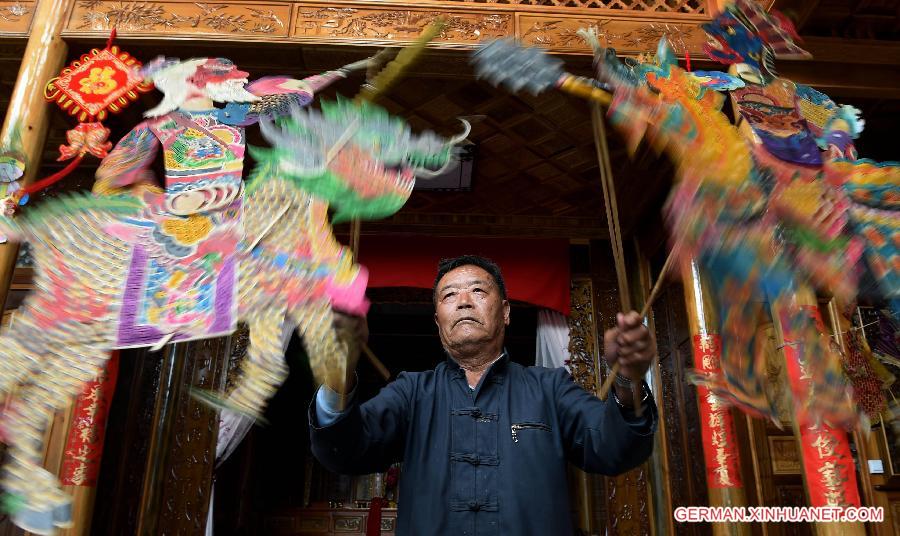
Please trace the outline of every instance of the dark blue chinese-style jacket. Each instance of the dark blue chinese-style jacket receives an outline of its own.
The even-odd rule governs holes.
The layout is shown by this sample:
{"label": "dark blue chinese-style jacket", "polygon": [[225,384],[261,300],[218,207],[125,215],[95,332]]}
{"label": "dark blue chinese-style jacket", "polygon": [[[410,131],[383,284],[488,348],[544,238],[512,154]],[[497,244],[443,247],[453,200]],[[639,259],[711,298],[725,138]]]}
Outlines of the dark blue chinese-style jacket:
{"label": "dark blue chinese-style jacket", "polygon": [[643,418],[636,420],[611,399],[603,402],[574,383],[566,370],[523,366],[510,362],[506,354],[490,368],[474,391],[468,386],[464,371],[450,358],[429,372],[402,373],[371,400],[352,407],[329,426],[318,426],[314,401],[309,413],[312,451],[325,468],[338,473],[363,474],[384,471],[393,463],[402,460],[397,535],[573,535],[566,466],[567,460],[589,472],[616,475],[638,466],[650,456],[657,417],[654,400],[647,400]]}

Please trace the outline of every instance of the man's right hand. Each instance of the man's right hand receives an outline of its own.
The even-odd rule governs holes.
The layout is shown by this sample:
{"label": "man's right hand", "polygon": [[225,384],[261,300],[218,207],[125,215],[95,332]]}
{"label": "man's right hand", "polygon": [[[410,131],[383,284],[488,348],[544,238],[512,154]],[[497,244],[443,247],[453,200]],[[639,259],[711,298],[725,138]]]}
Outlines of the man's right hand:
{"label": "man's right hand", "polygon": [[343,386],[327,385],[333,390],[341,394],[349,394],[355,388],[356,378],[355,373],[363,346],[367,341],[369,336],[367,321],[365,317],[354,316],[334,311],[334,326],[337,337],[347,345],[348,351],[347,357],[346,376]]}

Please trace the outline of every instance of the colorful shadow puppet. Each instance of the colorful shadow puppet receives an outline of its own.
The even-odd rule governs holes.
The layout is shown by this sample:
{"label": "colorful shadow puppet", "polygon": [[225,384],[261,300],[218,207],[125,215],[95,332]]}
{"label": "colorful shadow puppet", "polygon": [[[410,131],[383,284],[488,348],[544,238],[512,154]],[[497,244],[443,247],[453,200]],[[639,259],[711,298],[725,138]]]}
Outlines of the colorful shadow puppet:
{"label": "colorful shadow puppet", "polygon": [[[430,175],[451,164],[452,144],[463,138],[443,139],[430,132],[415,136],[405,122],[366,102],[323,102],[321,111],[304,109],[317,91],[366,62],[302,80],[274,77],[247,84],[247,74],[225,59],[198,59],[185,61],[159,60],[147,66],[147,73],[165,97],[109,154],[98,169],[94,193],[68,195],[47,201],[15,218],[0,218],[0,229],[14,239],[31,243],[35,261],[34,285],[0,343],[0,393],[19,388],[3,419],[3,431],[8,450],[2,477],[7,506],[17,524],[33,532],[47,534],[71,521],[71,499],[60,490],[56,477],[41,467],[45,431],[54,411],[65,406],[104,366],[111,349],[148,346],[230,334],[241,321],[250,328],[250,347],[236,386],[218,404],[257,418],[288,372],[282,354],[293,330],[302,336],[316,380],[344,379],[346,349],[332,329],[333,309],[357,313],[366,311],[366,272],[334,238],[328,216],[331,208],[339,219],[386,217],[400,209],[410,194],[416,177]],[[246,126],[258,122],[271,148],[254,151],[257,164],[246,181],[242,181]],[[164,188],[159,188],[150,167],[161,147],[165,166]]]}
{"label": "colorful shadow puppet", "polygon": [[[774,77],[774,56],[809,56],[794,43],[792,28],[782,17],[764,12],[755,3],[742,0],[729,7],[706,28],[716,45],[708,47],[712,58],[737,65],[732,72],[687,72],[679,67],[674,52],[664,40],[654,57],[638,61],[618,59],[614,51],[602,48],[594,33],[580,33],[595,49],[598,82],[613,90],[608,117],[633,150],[645,139],[676,163],[676,182],[666,207],[676,259],[697,259],[712,277],[721,313],[722,375],[695,378],[747,412],[774,419],[773,395],[766,380],[765,361],[753,357],[757,320],[766,299],[774,303],[790,343],[799,345],[810,379],[794,397],[798,419],[843,424],[854,422],[858,414],[846,395],[849,391],[838,354],[817,327],[813,311],[795,302],[796,291],[811,287],[830,291],[846,303],[858,297],[860,276],[877,281],[879,297],[895,301],[900,289],[895,274],[898,267],[896,195],[899,177],[897,164],[856,160],[852,142],[863,126],[854,108],[838,105],[814,89]],[[496,41],[475,56],[476,69],[495,83],[524,88],[535,85],[521,79],[543,76],[554,65],[536,59],[535,54],[508,50],[505,58],[498,58]],[[745,135],[720,112],[727,99],[728,90],[759,142]],[[526,58],[531,69],[520,69],[516,56]]]}
{"label": "colorful shadow puppet", "polygon": [[[781,16],[764,12],[757,4],[740,0],[705,27],[716,46],[707,46],[711,58],[734,64],[732,85],[713,87],[700,75],[680,70],[673,53],[664,43],[652,63],[626,65],[608,51],[602,51],[597,65],[600,78],[617,89],[609,117],[634,143],[645,136],[668,153],[679,166],[679,180],[666,207],[678,256],[698,258],[713,278],[722,312],[723,354],[721,376],[696,378],[748,412],[773,418],[771,393],[765,380],[765,362],[755,357],[753,329],[765,299],[773,302],[785,328],[786,341],[801,346],[810,383],[794,387],[798,419],[822,419],[832,424],[853,422],[857,414],[849,400],[840,357],[816,323],[814,311],[793,302],[797,290],[810,287],[830,292],[846,303],[854,301],[860,291],[860,277],[879,282],[878,293],[883,300],[895,301],[900,290],[895,273],[898,215],[884,198],[897,191],[900,167],[896,164],[857,160],[852,142],[863,128],[856,109],[836,104],[817,90],[775,76],[773,57],[809,57],[794,42],[793,27]],[[743,136],[720,114],[709,114],[724,103],[723,95],[707,93],[706,88],[730,91],[731,100],[754,134]]]}

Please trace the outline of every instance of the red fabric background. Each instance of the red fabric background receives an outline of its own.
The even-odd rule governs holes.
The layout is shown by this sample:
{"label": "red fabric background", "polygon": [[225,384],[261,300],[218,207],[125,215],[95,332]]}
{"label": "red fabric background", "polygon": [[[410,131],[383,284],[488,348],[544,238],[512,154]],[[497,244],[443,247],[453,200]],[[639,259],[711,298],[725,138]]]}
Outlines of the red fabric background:
{"label": "red fabric background", "polygon": [[510,299],[522,301],[555,310],[568,316],[570,305],[570,283],[569,244],[567,240],[549,239],[492,239],[446,238],[415,236],[361,236],[359,262],[369,269],[369,287],[402,287],[433,288],[439,259],[468,254],[481,255],[492,260],[500,266]]}

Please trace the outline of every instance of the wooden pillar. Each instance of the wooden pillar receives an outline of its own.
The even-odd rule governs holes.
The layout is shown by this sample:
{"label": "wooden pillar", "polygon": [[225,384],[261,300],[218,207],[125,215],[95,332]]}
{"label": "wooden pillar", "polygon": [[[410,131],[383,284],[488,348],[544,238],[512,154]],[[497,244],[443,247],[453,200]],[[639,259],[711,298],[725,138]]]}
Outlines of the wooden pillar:
{"label": "wooden pillar", "polygon": [[[843,429],[832,427],[826,424],[814,424],[807,422],[798,422],[794,419],[795,434],[799,438],[804,480],[809,498],[809,506],[838,506],[842,507],[859,506],[855,468],[850,455],[848,435]],[[786,305],[778,303],[773,305],[772,317],[779,342],[782,346],[789,380],[793,391],[804,381],[801,370],[804,366],[801,354],[794,343],[795,334],[786,331],[780,320],[779,310]],[[863,523],[832,523],[816,523],[816,531],[819,536],[856,535],[862,536],[866,534]],[[812,310],[818,314],[818,304],[814,292],[807,286],[797,291],[793,298],[795,307]]]}
{"label": "wooden pillar", "polygon": [[64,440],[63,456],[58,472],[64,490],[73,497],[73,527],[59,531],[59,536],[76,536],[89,534],[97,490],[97,484],[105,439],[107,419],[118,377],[119,351],[114,351],[104,370],[96,380],[88,383],[83,391],[68,410],[69,424]]}
{"label": "wooden pillar", "polygon": [[[710,506],[723,507],[747,507],[746,492],[741,481],[740,460],[733,418],[731,412],[721,406],[716,397],[703,387],[698,387],[698,407],[700,411],[703,436],[703,447],[707,471],[707,483]],[[686,306],[693,346],[695,368],[705,372],[720,373],[719,359],[721,355],[721,344],[718,332],[718,312],[712,304],[710,295],[696,263],[692,262],[683,268],[684,290]],[[745,523],[713,523],[713,532],[717,535],[750,535],[750,525]]]}
{"label": "wooden pillar", "polygon": [[[20,68],[0,134],[0,147],[10,146],[17,133],[20,137],[22,151],[26,159],[26,170],[22,181],[25,186],[34,181],[39,168],[49,123],[51,105],[44,100],[44,89],[49,80],[58,74],[66,59],[67,46],[60,36],[74,0],[40,0],[37,4],[33,19],[31,31],[22,60]],[[0,246],[0,302],[5,302],[18,253],[18,244],[6,243]]]}
{"label": "wooden pillar", "polygon": [[[49,80],[56,76],[64,64],[68,48],[60,36],[74,0],[39,0],[33,16],[30,34],[0,133],[0,147],[10,147],[18,140],[26,161],[26,170],[22,180],[23,186],[33,182],[38,172],[50,119],[51,105],[44,100],[44,89]],[[18,254],[18,245],[8,242],[0,245],[0,304],[5,303]],[[62,440],[53,445],[49,444],[44,463],[52,470],[58,470],[64,456]],[[64,436],[71,418],[71,412],[62,412],[55,418],[47,436]]]}
{"label": "wooden pillar", "polygon": [[[675,534],[671,482],[669,469],[667,421],[663,401],[664,396],[662,375],[658,354],[647,373],[647,382],[653,392],[657,407],[659,418],[657,431],[654,435],[654,448],[648,463],[650,486],[649,497],[652,511],[651,520],[652,533],[656,535]],[[650,262],[643,254],[637,239],[634,239],[634,247],[637,258],[638,284],[633,286],[638,290],[634,302],[643,307],[649,298],[655,282],[652,277]],[[657,333],[654,310],[650,308],[646,320],[650,333]],[[668,274],[660,273],[656,278],[665,278]]]}
{"label": "wooden pillar", "polygon": [[164,357],[158,381],[147,454],[145,460],[146,468],[141,489],[133,492],[141,495],[136,522],[135,534],[203,534],[207,520],[210,502],[219,423],[218,411],[213,410],[191,395],[193,389],[221,392],[224,388],[232,351],[230,336],[168,345],[162,351]]}

